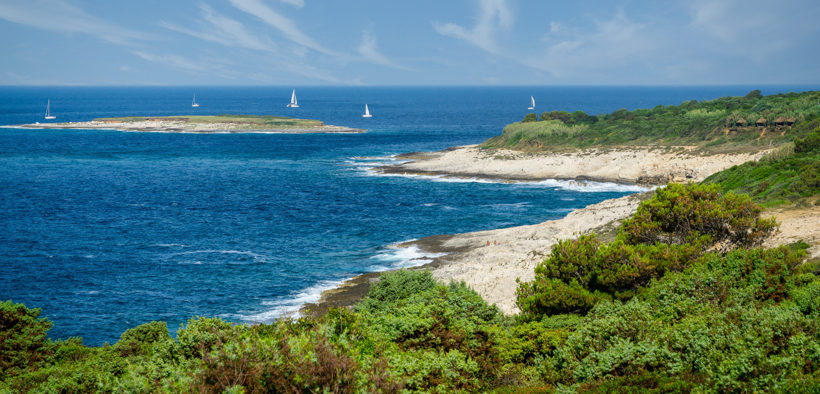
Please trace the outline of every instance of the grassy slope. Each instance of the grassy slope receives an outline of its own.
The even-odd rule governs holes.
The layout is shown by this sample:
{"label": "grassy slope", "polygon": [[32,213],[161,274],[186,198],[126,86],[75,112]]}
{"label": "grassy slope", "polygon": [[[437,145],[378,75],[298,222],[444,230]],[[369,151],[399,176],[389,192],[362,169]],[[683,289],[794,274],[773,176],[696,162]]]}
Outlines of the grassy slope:
{"label": "grassy slope", "polygon": [[805,138],[798,138],[793,146],[789,146],[778,154],[771,155],[757,162],[750,162],[730,168],[707,178],[704,182],[718,184],[724,192],[734,192],[740,194],[748,194],[758,203],[766,207],[803,203],[820,204],[820,199],[816,199],[820,193],[820,149],[817,144],[820,139],[820,126]]}
{"label": "grassy slope", "polygon": [[[639,109],[632,111],[622,109],[606,115],[591,116],[578,112],[571,114],[564,112],[543,113],[539,122],[516,122],[505,127],[502,134],[483,143],[482,147],[487,149],[504,148],[528,151],[549,151],[596,147],[609,147],[639,145],[694,145],[711,152],[724,151],[752,150],[779,145],[805,135],[820,122],[820,92],[813,92],[781,94],[762,97],[726,97],[704,102],[688,101],[676,106],[658,106],[652,109]],[[768,121],[765,127],[748,126],[739,128],[734,123],[741,118],[753,125],[756,120],[764,118]],[[777,118],[795,118],[796,124],[790,127],[778,127],[774,123]]]}
{"label": "grassy slope", "polygon": [[155,117],[126,117],[104,118],[95,119],[95,121],[109,121],[136,122],[152,120],[183,121],[190,124],[207,123],[226,123],[244,125],[258,129],[270,129],[293,128],[312,127],[324,125],[320,120],[300,119],[268,115],[264,116],[246,115],[232,115],[224,114],[213,116],[177,116]]}

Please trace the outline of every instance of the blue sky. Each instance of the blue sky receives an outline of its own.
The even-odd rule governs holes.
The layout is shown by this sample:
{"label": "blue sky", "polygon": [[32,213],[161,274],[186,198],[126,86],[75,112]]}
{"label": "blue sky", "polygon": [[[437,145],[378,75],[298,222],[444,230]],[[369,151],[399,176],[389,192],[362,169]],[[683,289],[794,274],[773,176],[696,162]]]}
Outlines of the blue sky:
{"label": "blue sky", "polygon": [[212,0],[192,1],[146,0],[0,0],[0,85],[506,85],[643,85],[820,84],[820,1],[723,0],[653,1],[419,0]]}

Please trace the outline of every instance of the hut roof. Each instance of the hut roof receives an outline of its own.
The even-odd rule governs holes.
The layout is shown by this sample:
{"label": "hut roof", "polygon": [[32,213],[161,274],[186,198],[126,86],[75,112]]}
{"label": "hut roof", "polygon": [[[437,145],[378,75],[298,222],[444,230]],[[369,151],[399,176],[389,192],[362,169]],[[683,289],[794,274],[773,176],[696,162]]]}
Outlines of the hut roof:
{"label": "hut roof", "polygon": [[797,120],[793,117],[791,117],[785,120],[788,122],[794,123]]}
{"label": "hut roof", "polygon": [[736,120],[736,123],[741,124],[743,124],[747,122],[742,118],[740,118]]}
{"label": "hut roof", "polygon": [[785,118],[783,117],[778,117],[775,121],[775,122],[780,123],[781,123],[785,122]]}
{"label": "hut roof", "polygon": [[766,119],[764,118],[760,118],[755,122],[758,123],[766,123]]}

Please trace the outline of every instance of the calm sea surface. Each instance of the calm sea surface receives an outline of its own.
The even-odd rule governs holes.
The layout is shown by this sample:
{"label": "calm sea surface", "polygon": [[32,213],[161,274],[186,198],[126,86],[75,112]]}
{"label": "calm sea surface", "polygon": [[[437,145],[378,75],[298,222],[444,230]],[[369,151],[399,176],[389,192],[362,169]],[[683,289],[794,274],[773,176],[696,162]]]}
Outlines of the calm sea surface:
{"label": "calm sea surface", "polygon": [[[48,98],[58,121],[83,121],[106,116],[204,114],[269,114],[318,119],[327,123],[369,129],[366,134],[214,134],[130,133],[113,131],[0,129],[0,298],[42,308],[44,316],[54,321],[51,338],[82,336],[87,344],[114,342],[125,329],[153,320],[165,320],[173,330],[192,316],[218,316],[236,322],[268,321],[318,297],[320,291],[356,274],[423,263],[419,251],[388,248],[391,243],[437,234],[455,233],[535,223],[564,216],[572,209],[633,192],[635,188],[603,184],[581,186],[559,182],[516,184],[373,175],[366,169],[402,152],[438,150],[456,145],[477,143],[500,133],[503,126],[526,115],[530,95],[536,96],[537,112],[554,109],[598,113],[744,94],[754,87],[690,87],[624,88],[615,87],[361,88],[296,87],[301,109],[286,109],[292,87],[239,88],[217,87],[130,88],[0,87],[0,125],[41,122]],[[767,87],[763,93],[802,91],[811,87]],[[361,118],[365,102],[375,117]],[[192,109],[189,103],[194,92],[201,107]]]}

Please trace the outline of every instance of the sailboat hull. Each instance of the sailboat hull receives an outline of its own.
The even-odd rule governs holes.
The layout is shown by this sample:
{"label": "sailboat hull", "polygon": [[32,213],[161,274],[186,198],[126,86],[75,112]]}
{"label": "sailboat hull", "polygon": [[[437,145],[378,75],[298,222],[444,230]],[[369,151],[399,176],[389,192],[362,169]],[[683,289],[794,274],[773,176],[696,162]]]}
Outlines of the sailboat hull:
{"label": "sailboat hull", "polygon": [[373,116],[371,115],[366,114],[361,116],[364,118],[370,118]]}
{"label": "sailboat hull", "polygon": [[54,119],[56,119],[56,116],[45,116],[45,119],[49,120]]}
{"label": "sailboat hull", "polygon": [[291,108],[299,108],[299,105],[297,104],[287,104],[286,107]]}

